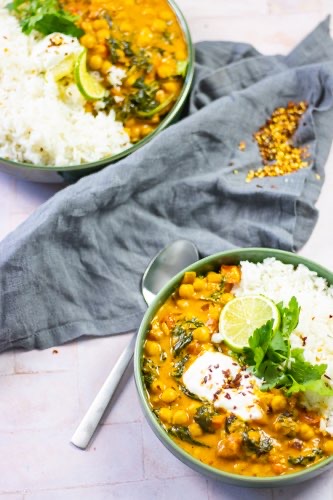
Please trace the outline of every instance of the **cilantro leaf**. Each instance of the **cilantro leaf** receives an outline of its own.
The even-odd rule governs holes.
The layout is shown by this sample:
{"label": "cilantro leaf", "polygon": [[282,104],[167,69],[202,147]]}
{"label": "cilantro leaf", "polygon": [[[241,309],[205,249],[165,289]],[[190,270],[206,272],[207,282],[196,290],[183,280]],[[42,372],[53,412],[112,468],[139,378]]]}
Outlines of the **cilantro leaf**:
{"label": "cilantro leaf", "polygon": [[322,396],[333,396],[333,388],[329,387],[322,378],[327,368],[327,364],[313,365],[304,359],[304,350],[300,348],[291,349],[290,342],[290,335],[298,325],[300,309],[296,298],[292,296],[287,307],[281,303],[277,304],[281,318],[280,328],[275,332],[273,332],[273,319],[254,331],[248,342],[249,346],[244,349],[242,356],[244,363],[250,367],[255,375],[263,380],[262,390],[267,390],[277,387],[285,389],[288,396],[299,392],[312,391]]}
{"label": "cilantro leaf", "polygon": [[279,310],[281,317],[281,332],[284,336],[289,338],[290,334],[294,331],[298,324],[299,320],[300,307],[298,304],[296,297],[292,296],[287,307],[283,307],[283,303],[277,303],[277,307]]}
{"label": "cilantro leaf", "polygon": [[22,31],[28,35],[34,30],[38,31],[44,35],[50,34],[54,32],[59,32],[76,37],[80,37],[84,32],[75,24],[76,18],[71,14],[60,7],[58,0],[15,0],[6,6],[8,9],[16,14],[20,21]]}

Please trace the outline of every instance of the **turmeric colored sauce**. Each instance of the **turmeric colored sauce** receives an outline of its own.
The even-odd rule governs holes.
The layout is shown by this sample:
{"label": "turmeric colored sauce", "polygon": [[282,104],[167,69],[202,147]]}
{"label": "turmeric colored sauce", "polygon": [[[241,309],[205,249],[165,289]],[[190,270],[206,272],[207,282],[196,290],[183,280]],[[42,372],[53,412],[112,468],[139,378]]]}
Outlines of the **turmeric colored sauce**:
{"label": "turmeric colored sauce", "polygon": [[[320,415],[305,409],[301,404],[297,394],[287,398],[281,389],[275,389],[265,392],[259,390],[258,403],[262,410],[262,418],[254,420],[243,420],[234,414],[203,400],[198,400],[195,394],[188,392],[183,382],[183,375],[199,356],[208,351],[217,351],[231,355],[223,343],[218,346],[211,341],[212,334],[218,331],[218,320],[222,309],[227,302],[233,298],[232,288],[241,278],[240,266],[222,266],[220,270],[199,276],[194,272],[185,273],[182,283],[159,310],[153,320],[145,342],[142,364],[142,372],[150,406],[162,426],[181,448],[197,459],[208,465],[227,472],[250,476],[273,476],[293,473],[310,466],[333,453],[333,439],[328,433],[320,431]],[[229,380],[230,387],[237,387],[236,380]]]}
{"label": "turmeric colored sauce", "polygon": [[[123,122],[132,142],[136,142],[152,132],[172,107],[179,95],[183,84],[187,62],[187,49],[181,28],[175,14],[166,0],[62,0],[63,8],[77,16],[77,23],[85,32],[79,41],[88,51],[88,65],[90,70],[98,72],[103,79],[103,84],[111,92],[106,104],[106,109],[111,108],[115,110],[117,118]],[[114,86],[108,77],[113,68],[123,70],[125,75],[120,84]],[[92,106],[88,104],[87,110],[93,111]]]}

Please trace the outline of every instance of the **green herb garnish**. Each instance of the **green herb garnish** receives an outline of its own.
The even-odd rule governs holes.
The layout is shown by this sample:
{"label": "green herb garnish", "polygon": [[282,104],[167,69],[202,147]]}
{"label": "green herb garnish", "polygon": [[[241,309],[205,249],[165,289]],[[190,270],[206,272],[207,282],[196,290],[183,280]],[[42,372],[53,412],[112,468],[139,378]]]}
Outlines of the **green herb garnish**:
{"label": "green herb garnish", "polygon": [[41,33],[45,36],[55,32],[63,33],[71,36],[78,37],[82,36],[85,32],[75,25],[76,17],[62,9],[58,1],[56,0],[15,0],[6,6],[6,7],[18,17],[23,33],[28,34],[35,30]]}
{"label": "green herb garnish", "polygon": [[249,347],[244,347],[244,352],[241,358],[244,363],[252,368],[253,373],[258,377],[265,380],[261,390],[266,390],[276,387],[285,389],[288,395],[298,392],[303,392],[308,390],[313,391],[322,396],[333,396],[333,389],[328,386],[322,378],[327,368],[327,364],[313,365],[305,360],[303,354],[304,350],[300,348],[291,349],[290,340],[290,335],[298,324],[300,308],[295,297],[292,297],[287,307],[283,307],[282,303],[277,304],[281,317],[281,323],[279,329],[273,333],[273,320],[269,320],[266,324],[255,330],[253,334],[249,339]]}

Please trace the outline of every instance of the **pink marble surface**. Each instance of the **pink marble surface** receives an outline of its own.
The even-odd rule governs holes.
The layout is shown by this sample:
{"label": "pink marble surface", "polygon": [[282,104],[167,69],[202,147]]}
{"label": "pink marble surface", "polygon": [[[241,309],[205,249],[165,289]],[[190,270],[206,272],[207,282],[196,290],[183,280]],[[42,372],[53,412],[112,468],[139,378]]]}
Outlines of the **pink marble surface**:
{"label": "pink marble surface", "polygon": [[[0,447],[0,500],[107,500],[111,499],[174,500],[189,498],[193,500],[261,500],[298,499],[302,500],[333,499],[333,471],[296,487],[277,489],[249,490],[225,485],[202,477],[181,463],[166,451],[148,427],[140,410],[130,367],[94,440],[87,451],[78,450],[69,443],[70,437],[128,340],[129,336],[116,337],[82,341],[43,351],[2,353],[0,357]],[[194,40],[212,39],[239,40],[251,43],[264,53],[286,53],[321,20],[329,13],[333,14],[333,0],[177,0],[188,20]],[[0,238],[3,238],[29,216],[38,206],[60,189],[60,185],[34,184],[0,173]],[[326,180],[318,203],[319,221],[309,241],[300,253],[331,268],[333,240],[331,226],[333,179],[333,154],[326,164]]]}

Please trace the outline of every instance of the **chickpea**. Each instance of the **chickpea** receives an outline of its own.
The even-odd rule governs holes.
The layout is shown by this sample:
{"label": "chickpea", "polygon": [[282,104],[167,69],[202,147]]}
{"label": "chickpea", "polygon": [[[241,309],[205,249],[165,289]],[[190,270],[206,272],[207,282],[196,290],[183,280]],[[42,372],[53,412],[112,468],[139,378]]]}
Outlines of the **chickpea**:
{"label": "chickpea", "polygon": [[153,130],[153,128],[147,124],[143,124],[145,125],[142,125],[142,133],[145,137],[146,136],[152,132]]}
{"label": "chickpea", "polygon": [[166,81],[168,82],[164,82],[162,86],[163,88],[164,89],[171,94],[175,93],[179,91],[179,83],[176,81]]}
{"label": "chickpea", "polygon": [[275,396],[274,396],[271,402],[271,407],[274,413],[277,413],[282,411],[286,409],[287,405],[287,401],[285,397],[283,395],[279,395],[279,394]]}
{"label": "chickpea", "polygon": [[104,61],[101,68],[101,72],[105,75],[108,73],[112,66],[111,62],[107,60],[105,61]]}
{"label": "chickpea", "polygon": [[154,379],[150,386],[150,391],[155,394],[161,393],[161,392],[165,390],[165,384],[162,383],[160,379]]}
{"label": "chickpea", "polygon": [[193,284],[193,287],[195,291],[200,291],[206,288],[206,281],[204,279],[196,278]]}
{"label": "chickpea", "polygon": [[220,273],[213,272],[209,272],[207,275],[207,281],[210,283],[220,283],[222,279],[222,277]]}
{"label": "chickpea", "polygon": [[174,414],[172,419],[172,423],[176,425],[184,425],[188,424],[189,417],[188,416],[187,412],[184,410],[176,410]]}
{"label": "chickpea", "polygon": [[325,453],[329,455],[333,454],[333,440],[327,440],[323,445],[323,449]]}
{"label": "chickpea", "polygon": [[173,64],[165,62],[167,63],[162,63],[157,69],[158,76],[163,79],[164,78],[168,78],[175,74],[175,68]]}
{"label": "chickpea", "polygon": [[169,327],[168,327],[167,323],[163,322],[161,325],[161,328],[162,330],[165,335],[169,335],[170,333]]}
{"label": "chickpea", "polygon": [[162,90],[158,90],[155,95],[156,100],[160,103],[161,103],[166,99],[166,95],[164,91]]}
{"label": "chickpea", "polygon": [[81,23],[81,27],[83,31],[88,32],[89,32],[89,33],[93,31],[93,27],[90,22],[84,21]]}
{"label": "chickpea", "polygon": [[99,55],[103,58],[105,58],[107,54],[107,47],[103,44],[98,44],[92,49],[93,51],[93,53]]}
{"label": "chickpea", "polygon": [[193,331],[193,339],[198,341],[199,342],[204,343],[209,341],[211,336],[209,328],[206,326],[201,326],[203,327],[199,327],[194,330]]}
{"label": "chickpea", "polygon": [[155,19],[152,24],[151,29],[152,27],[152,30],[157,32],[162,33],[166,30],[167,26],[165,21],[161,19]]}
{"label": "chickpea", "polygon": [[127,33],[125,32],[130,32],[132,28],[131,29],[131,24],[129,23],[130,22],[124,21],[120,23],[119,28],[121,31]]}
{"label": "chickpea", "polygon": [[199,424],[195,423],[193,423],[189,425],[189,429],[191,436],[195,438],[203,435],[203,432]]}
{"label": "chickpea", "polygon": [[179,296],[182,298],[190,298],[192,297],[194,293],[194,289],[192,284],[181,284],[179,288]]}
{"label": "chickpea", "polygon": [[170,423],[172,422],[172,418],[173,412],[168,408],[161,408],[159,412],[159,416],[162,421],[166,423]]}
{"label": "chickpea", "polygon": [[137,44],[140,46],[146,46],[150,44],[152,39],[153,35],[149,29],[147,28],[143,28],[140,32],[137,39]]}
{"label": "chickpea", "polygon": [[92,25],[95,30],[108,29],[109,26],[108,25],[107,21],[104,19],[97,19],[93,21]]}
{"label": "chickpea", "polygon": [[101,56],[97,54],[90,56],[88,61],[89,63],[89,67],[93,70],[98,70],[102,67],[103,61]]}
{"label": "chickpea", "polygon": [[145,353],[149,356],[155,356],[159,355],[161,351],[161,347],[157,342],[148,340],[145,344]]}
{"label": "chickpea", "polygon": [[187,411],[189,415],[193,416],[196,412],[198,408],[201,405],[199,404],[194,402],[192,403],[187,407]]}
{"label": "chickpea", "polygon": [[93,48],[96,44],[97,43],[96,38],[91,34],[87,33],[81,37],[80,40],[81,45],[89,49]]}
{"label": "chickpea", "polygon": [[185,309],[189,306],[189,302],[187,300],[181,299],[179,300],[177,300],[177,306],[181,308],[181,309]]}
{"label": "chickpea", "polygon": [[185,272],[182,282],[182,283],[187,284],[193,284],[195,280],[196,276],[196,272]]}
{"label": "chickpea", "polygon": [[234,295],[231,293],[223,293],[221,296],[221,300],[219,301],[223,304],[225,304],[227,303],[233,299],[234,299]]}
{"label": "chickpea", "polygon": [[301,423],[299,426],[298,430],[298,434],[301,439],[305,441],[307,441],[311,440],[314,436],[315,435],[314,431],[309,425],[305,423]]}
{"label": "chickpea", "polygon": [[170,403],[176,400],[178,396],[178,395],[177,391],[172,388],[168,388],[164,390],[161,396],[161,400],[166,403]]}
{"label": "chickpea", "polygon": [[187,59],[187,55],[185,49],[178,49],[180,50],[176,50],[175,55],[176,60],[179,61],[183,61]]}
{"label": "chickpea", "polygon": [[170,10],[164,9],[166,10],[162,10],[159,15],[161,19],[165,20],[166,21],[172,20],[173,16],[171,10]]}
{"label": "chickpea", "polygon": [[158,341],[159,340],[164,336],[164,334],[162,330],[158,328],[153,328],[149,333],[149,339],[152,340]]}
{"label": "chickpea", "polygon": [[97,40],[100,42],[102,42],[110,37],[110,30],[106,29],[100,29],[102,30],[98,30],[96,33]]}

